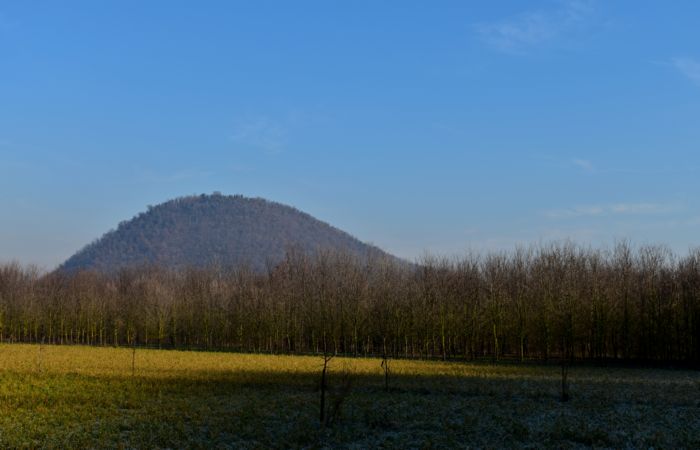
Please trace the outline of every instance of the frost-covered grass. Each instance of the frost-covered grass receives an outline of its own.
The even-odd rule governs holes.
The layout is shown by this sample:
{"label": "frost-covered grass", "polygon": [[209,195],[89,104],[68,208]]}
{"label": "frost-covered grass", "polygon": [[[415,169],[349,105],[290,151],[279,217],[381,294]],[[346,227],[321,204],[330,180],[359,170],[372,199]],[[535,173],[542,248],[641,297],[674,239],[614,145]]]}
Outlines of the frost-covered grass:
{"label": "frost-covered grass", "polygon": [[[383,391],[383,373],[378,359],[332,359],[330,385],[337,388],[346,374],[351,374],[352,387],[333,426],[321,427],[318,423],[319,378],[322,361],[321,357],[255,355],[147,350],[137,350],[133,376],[131,349],[22,345],[0,345],[0,448],[35,447],[59,448],[106,447],[149,448],[387,447],[392,448],[486,447],[565,448],[591,447],[630,448],[700,448],[700,372],[638,369],[572,368],[569,375],[572,400],[566,403],[559,402],[559,369],[554,366],[392,361],[391,392]],[[330,392],[330,405],[340,396],[338,390]]]}

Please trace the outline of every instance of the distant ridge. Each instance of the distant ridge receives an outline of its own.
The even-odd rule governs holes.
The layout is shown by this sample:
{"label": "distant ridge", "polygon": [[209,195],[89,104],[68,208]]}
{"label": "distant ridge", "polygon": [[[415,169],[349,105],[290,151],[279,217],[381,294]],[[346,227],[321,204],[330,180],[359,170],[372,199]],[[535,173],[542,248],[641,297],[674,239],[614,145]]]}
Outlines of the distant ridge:
{"label": "distant ridge", "polygon": [[260,198],[248,198],[240,195],[228,196],[215,193],[211,195],[188,196],[174,199],[148,209],[128,221],[121,222],[116,230],[110,231],[72,256],[60,266],[58,270],[69,271],[88,269],[104,272],[114,272],[122,268],[155,265],[171,269],[202,268],[214,265],[227,268],[246,264],[256,270],[264,270],[269,263],[275,264],[283,260],[286,252],[292,247],[309,253],[324,249],[345,252],[358,257],[367,257],[371,255],[392,257],[376,247],[363,243],[349,234],[292,207]]}

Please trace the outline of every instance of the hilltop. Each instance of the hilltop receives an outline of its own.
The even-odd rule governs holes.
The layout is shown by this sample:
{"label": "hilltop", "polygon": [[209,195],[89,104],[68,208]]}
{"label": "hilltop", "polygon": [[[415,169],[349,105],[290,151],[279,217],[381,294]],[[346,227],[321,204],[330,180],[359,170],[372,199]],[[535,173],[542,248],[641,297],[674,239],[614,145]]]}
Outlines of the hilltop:
{"label": "hilltop", "polygon": [[197,268],[213,266],[233,267],[245,264],[259,271],[282,260],[287,250],[294,248],[310,253],[321,250],[343,251],[358,257],[386,254],[377,248],[360,241],[349,234],[292,207],[260,198],[249,198],[239,195],[229,196],[216,194],[182,197],[153,206],[128,221],[121,222],[116,230],[110,231],[72,256],[61,265],[60,269],[70,271],[89,269],[110,272],[123,268],[147,265],[158,265],[169,269]]}

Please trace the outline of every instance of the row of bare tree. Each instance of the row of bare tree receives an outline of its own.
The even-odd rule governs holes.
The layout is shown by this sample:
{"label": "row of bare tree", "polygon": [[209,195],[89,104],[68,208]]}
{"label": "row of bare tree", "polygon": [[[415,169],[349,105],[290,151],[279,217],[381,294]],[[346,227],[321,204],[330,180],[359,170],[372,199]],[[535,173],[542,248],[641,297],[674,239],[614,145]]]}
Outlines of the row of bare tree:
{"label": "row of bare tree", "polygon": [[170,271],[153,267],[127,270],[111,275],[90,272],[41,274],[37,270],[13,264],[0,266],[0,341],[101,345],[140,345],[175,348],[199,348],[256,352],[327,353],[417,358],[464,358],[575,359],[594,360],[613,359],[700,362],[700,249],[679,258],[663,247],[653,246],[636,249],[623,242],[606,252],[565,243],[484,255],[471,255],[451,260],[428,257],[415,266],[389,259],[359,260],[343,254],[321,253],[311,256],[290,250],[285,261],[260,274],[247,269]]}

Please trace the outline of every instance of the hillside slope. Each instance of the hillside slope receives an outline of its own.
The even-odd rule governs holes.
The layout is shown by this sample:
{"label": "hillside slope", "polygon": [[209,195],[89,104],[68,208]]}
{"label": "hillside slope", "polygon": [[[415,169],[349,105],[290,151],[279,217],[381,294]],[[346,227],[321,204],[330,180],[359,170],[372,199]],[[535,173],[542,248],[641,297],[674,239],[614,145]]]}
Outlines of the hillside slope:
{"label": "hillside slope", "polygon": [[363,243],[350,235],[292,207],[258,198],[214,194],[178,198],[153,207],[125,222],[96,241],[88,245],[64,262],[59,269],[69,271],[88,269],[109,272],[122,268],[154,264],[173,269],[211,266],[232,267],[246,263],[258,271],[282,260],[287,250],[293,247],[309,252],[325,249],[343,251],[359,257],[385,254],[377,248]]}

